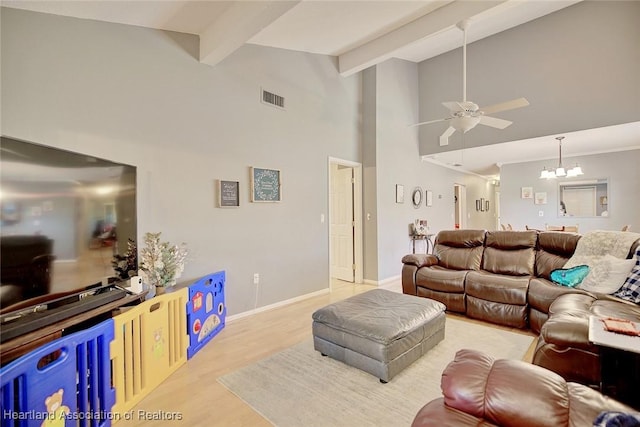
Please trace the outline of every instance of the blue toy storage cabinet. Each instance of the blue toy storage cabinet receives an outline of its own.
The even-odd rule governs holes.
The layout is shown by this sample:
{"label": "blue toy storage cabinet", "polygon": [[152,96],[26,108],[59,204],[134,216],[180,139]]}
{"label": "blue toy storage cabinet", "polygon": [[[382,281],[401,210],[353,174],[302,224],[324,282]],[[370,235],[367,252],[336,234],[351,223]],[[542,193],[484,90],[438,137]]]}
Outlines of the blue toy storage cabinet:
{"label": "blue toy storage cabinet", "polygon": [[225,327],[226,309],[224,294],[226,279],[224,270],[206,276],[188,286],[189,294],[189,299],[187,305],[187,325],[189,332],[189,346],[187,350],[188,360]]}
{"label": "blue toy storage cabinet", "polygon": [[109,319],[91,328],[53,341],[19,358],[0,369],[1,386],[0,401],[1,427],[91,426],[95,427],[111,426],[112,410],[115,400],[115,391],[111,386],[111,373],[109,353],[109,345],[114,336],[113,320]]}

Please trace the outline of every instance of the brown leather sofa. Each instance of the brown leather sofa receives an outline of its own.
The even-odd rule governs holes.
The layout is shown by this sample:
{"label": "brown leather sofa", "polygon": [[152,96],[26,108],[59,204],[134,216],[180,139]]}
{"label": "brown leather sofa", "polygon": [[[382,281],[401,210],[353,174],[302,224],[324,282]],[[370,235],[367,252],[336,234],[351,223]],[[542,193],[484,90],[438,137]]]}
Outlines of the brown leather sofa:
{"label": "brown leather sofa", "polygon": [[600,413],[606,411],[615,411],[633,413],[633,409],[605,396],[586,386],[571,382],[567,382],[560,376],[548,370],[522,361],[501,359],[497,361],[491,357],[473,350],[460,350],[442,374],[441,385],[443,396],[426,404],[415,417],[411,427],[440,426],[479,426],[534,427],[591,426]]}
{"label": "brown leather sofa", "polygon": [[[414,254],[403,257],[402,282],[403,292],[440,301],[446,305],[448,311],[464,314],[470,317],[498,324],[521,328],[529,328],[540,335],[533,358],[533,363],[558,373],[566,380],[598,387],[602,379],[599,348],[588,341],[588,320],[590,315],[625,318],[640,323],[640,306],[609,295],[597,294],[554,284],[550,279],[551,271],[562,267],[573,254],[581,235],[564,232],[453,230],[440,232],[436,237],[433,255]],[[630,248],[629,257],[633,255],[640,242],[640,238]]]}
{"label": "brown leather sofa", "polygon": [[560,232],[512,231],[458,230],[440,231],[436,237],[433,255],[413,254],[403,257],[402,284],[404,293],[434,299],[444,303],[449,311],[465,314],[470,317],[502,325],[520,328],[530,328],[537,333],[548,317],[548,311],[552,301],[563,293],[586,293],[577,289],[559,286],[550,281],[550,274],[554,269],[561,268],[572,255],[580,238],[579,234]]}

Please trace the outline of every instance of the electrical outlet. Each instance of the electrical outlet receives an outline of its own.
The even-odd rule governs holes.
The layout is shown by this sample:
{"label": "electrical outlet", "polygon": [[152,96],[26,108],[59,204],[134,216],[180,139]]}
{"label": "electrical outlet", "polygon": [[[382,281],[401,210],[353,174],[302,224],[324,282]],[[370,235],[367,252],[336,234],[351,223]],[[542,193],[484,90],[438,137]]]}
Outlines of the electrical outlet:
{"label": "electrical outlet", "polygon": [[254,284],[256,285],[260,284],[259,283],[260,278],[258,273],[254,273],[253,280]]}

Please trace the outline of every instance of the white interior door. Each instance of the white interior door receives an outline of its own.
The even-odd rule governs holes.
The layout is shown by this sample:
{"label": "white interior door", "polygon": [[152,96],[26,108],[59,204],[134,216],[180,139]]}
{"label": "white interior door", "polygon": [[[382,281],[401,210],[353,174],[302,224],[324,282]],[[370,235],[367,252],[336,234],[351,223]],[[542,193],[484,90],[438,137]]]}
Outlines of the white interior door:
{"label": "white interior door", "polygon": [[331,229],[330,233],[331,239],[331,271],[332,277],[349,282],[354,282],[354,224],[353,183],[354,179],[353,172],[353,168],[340,166],[336,165],[332,165],[331,182]]}

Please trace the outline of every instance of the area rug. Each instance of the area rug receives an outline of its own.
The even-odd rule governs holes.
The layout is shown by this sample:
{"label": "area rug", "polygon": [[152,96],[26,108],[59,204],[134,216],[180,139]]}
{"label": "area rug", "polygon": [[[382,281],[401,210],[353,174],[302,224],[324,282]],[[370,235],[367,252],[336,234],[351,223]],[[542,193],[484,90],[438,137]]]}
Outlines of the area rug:
{"label": "area rug", "polygon": [[449,316],[446,322],[445,339],[421,358],[384,385],[376,377],[319,354],[313,348],[313,343],[310,339],[260,361],[218,378],[218,381],[276,426],[283,427],[390,426],[409,426],[418,410],[429,401],[441,396],[440,381],[442,372],[458,350],[464,348],[475,349],[499,358],[522,359],[534,338],[530,336],[453,318]]}

